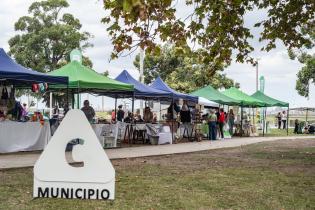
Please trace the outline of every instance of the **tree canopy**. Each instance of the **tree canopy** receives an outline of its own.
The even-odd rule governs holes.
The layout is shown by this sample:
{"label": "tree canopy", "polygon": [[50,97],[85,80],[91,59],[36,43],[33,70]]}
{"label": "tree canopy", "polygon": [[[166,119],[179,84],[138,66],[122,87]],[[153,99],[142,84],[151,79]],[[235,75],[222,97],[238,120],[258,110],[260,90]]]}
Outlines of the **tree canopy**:
{"label": "tree canopy", "polygon": [[[234,84],[233,80],[226,77],[227,76],[219,71],[213,74],[209,72],[210,67],[201,62],[193,56],[189,56],[186,54],[177,53],[178,50],[177,47],[166,45],[163,47],[161,47],[161,52],[159,55],[151,54],[147,54],[144,58],[144,74],[145,78],[144,83],[149,84],[159,75],[163,80],[167,82],[170,87],[178,91],[188,93],[193,91],[206,85],[211,85],[215,88],[228,88],[235,85],[239,87],[239,84]],[[138,54],[134,60],[134,64],[139,71],[140,65],[139,63],[140,57]],[[220,70],[223,71],[223,66]]]}
{"label": "tree canopy", "polygon": [[[308,54],[305,52],[304,52],[297,56],[299,61],[299,62],[303,64],[303,66],[299,71],[297,74],[296,89],[298,92],[298,94],[305,97],[309,97],[310,86],[311,84],[315,85],[315,54]],[[292,55],[293,60],[296,56]]]}
{"label": "tree canopy", "polygon": [[[60,67],[68,62],[70,51],[76,48],[82,50],[92,45],[87,41],[91,37],[90,33],[80,31],[82,26],[79,20],[69,13],[62,13],[62,9],[67,8],[69,5],[66,0],[46,0],[44,1],[36,1],[32,3],[28,10],[29,15],[27,16],[20,17],[15,24],[15,30],[19,33],[9,40],[10,54],[13,55],[17,62],[24,66],[43,72],[47,72]],[[85,65],[92,66],[91,60],[87,57],[83,57],[83,62]]]}
{"label": "tree canopy", "polygon": [[149,52],[160,53],[159,42],[168,42],[183,48],[183,53],[188,53],[190,49],[196,46],[205,50],[201,51],[193,51],[198,59],[205,64],[212,67],[208,70],[214,72],[220,69],[220,65],[229,65],[234,57],[237,62],[250,62],[255,63],[250,54],[254,49],[249,41],[253,36],[249,27],[244,25],[244,17],[246,13],[256,10],[264,10],[268,16],[257,23],[253,26],[262,28],[259,40],[267,44],[261,49],[268,51],[276,47],[276,41],[279,40],[289,49],[300,48],[306,46],[310,46],[313,42],[308,34],[303,33],[302,28],[308,28],[315,24],[315,0],[285,0],[281,1],[267,0],[185,0],[186,7],[192,8],[191,12],[187,17],[181,18],[176,16],[176,4],[179,2],[175,0],[162,0],[158,1],[152,0],[104,0],[104,7],[109,13],[103,18],[102,22],[108,25],[107,30],[111,38],[114,46],[112,58],[115,58],[127,51],[132,51],[139,46]]}
{"label": "tree canopy", "polygon": [[[303,66],[299,71],[297,75],[296,88],[300,96],[309,97],[310,86],[311,84],[315,85],[315,54],[311,52],[315,45],[313,42],[313,44],[309,45],[302,49],[295,50],[289,50],[289,54],[291,59],[295,59],[297,58],[300,63],[304,65]],[[314,42],[315,42],[315,24],[313,27],[307,28],[303,28],[302,30],[304,34],[308,34],[313,41]]]}

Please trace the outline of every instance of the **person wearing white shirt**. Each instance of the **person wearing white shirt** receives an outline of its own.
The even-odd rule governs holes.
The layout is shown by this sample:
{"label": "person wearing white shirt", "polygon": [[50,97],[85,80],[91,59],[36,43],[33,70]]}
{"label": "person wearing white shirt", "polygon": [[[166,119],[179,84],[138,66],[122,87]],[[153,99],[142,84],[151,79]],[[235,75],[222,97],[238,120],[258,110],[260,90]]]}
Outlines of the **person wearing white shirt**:
{"label": "person wearing white shirt", "polygon": [[287,116],[286,111],[283,111],[282,114],[282,119],[283,129],[287,129],[286,128],[287,124],[286,126],[287,122]]}

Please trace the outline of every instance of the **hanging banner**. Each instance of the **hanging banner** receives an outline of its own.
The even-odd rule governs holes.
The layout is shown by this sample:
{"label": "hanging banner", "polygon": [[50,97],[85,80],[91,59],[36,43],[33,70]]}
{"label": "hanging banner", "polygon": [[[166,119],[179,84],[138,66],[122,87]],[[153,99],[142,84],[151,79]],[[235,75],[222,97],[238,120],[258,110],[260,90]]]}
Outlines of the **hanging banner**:
{"label": "hanging banner", "polygon": [[[260,76],[259,80],[260,82],[260,90],[263,94],[264,93],[265,85],[265,80],[264,76]],[[260,113],[260,118],[259,118],[261,123],[265,123],[264,115],[265,109],[266,108],[261,108],[260,111],[261,115]],[[262,126],[262,127],[266,129],[266,126]]]}
{"label": "hanging banner", "polygon": [[260,82],[260,90],[263,94],[264,93],[265,85],[265,80],[264,76],[260,76],[259,80]]}
{"label": "hanging banner", "polygon": [[[114,199],[115,191],[115,171],[110,161],[102,147],[96,135],[86,117],[81,110],[75,109],[69,111],[56,131],[34,166],[34,176],[33,197],[45,197],[73,199],[100,199],[104,200],[109,199]],[[76,140],[79,144],[73,145],[72,151],[66,153],[67,144]]]}

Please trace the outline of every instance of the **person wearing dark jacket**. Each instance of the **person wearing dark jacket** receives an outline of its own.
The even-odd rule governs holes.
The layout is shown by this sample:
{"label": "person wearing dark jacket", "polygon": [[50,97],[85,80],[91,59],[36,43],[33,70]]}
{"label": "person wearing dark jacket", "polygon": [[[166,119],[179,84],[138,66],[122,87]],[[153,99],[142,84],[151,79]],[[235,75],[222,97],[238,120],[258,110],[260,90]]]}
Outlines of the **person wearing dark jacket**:
{"label": "person wearing dark jacket", "polygon": [[184,104],[180,112],[180,118],[182,123],[190,123],[191,121],[191,113],[187,105],[188,104]]}
{"label": "person wearing dark jacket", "polygon": [[118,107],[117,116],[117,120],[121,122],[122,122],[124,118],[124,114],[125,114],[123,110],[122,109],[122,105],[119,105]]}

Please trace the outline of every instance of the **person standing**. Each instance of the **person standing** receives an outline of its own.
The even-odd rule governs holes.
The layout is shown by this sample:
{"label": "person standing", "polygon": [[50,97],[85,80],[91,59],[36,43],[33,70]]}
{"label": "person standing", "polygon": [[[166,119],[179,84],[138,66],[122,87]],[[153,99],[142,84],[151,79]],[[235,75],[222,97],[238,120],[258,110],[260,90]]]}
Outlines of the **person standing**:
{"label": "person standing", "polygon": [[144,115],[143,119],[145,123],[152,123],[153,119],[153,114],[150,109],[150,107],[146,107],[144,111]]}
{"label": "person standing", "polygon": [[92,122],[94,117],[95,117],[95,112],[93,108],[89,105],[89,101],[87,100],[84,101],[84,106],[80,109],[83,111],[87,118],[89,122]]}
{"label": "person standing", "polygon": [[219,125],[219,130],[221,135],[221,139],[224,139],[224,130],[223,130],[225,119],[224,109],[222,108],[221,107],[219,114],[220,114],[219,117],[218,121]]}
{"label": "person standing", "polygon": [[283,129],[286,129],[287,119],[286,111],[283,111],[282,113],[282,117]]}
{"label": "person standing", "polygon": [[116,113],[114,109],[113,109],[111,113],[111,121],[113,124],[116,120]]}
{"label": "person standing", "polygon": [[212,110],[210,110],[210,113],[208,117],[209,134],[209,139],[212,140],[216,140],[217,126],[217,117],[214,111]]}
{"label": "person standing", "polygon": [[230,135],[233,136],[233,129],[234,125],[235,117],[233,110],[234,109],[230,109],[228,116],[228,120],[229,130]]}
{"label": "person standing", "polygon": [[219,140],[221,138],[219,126],[219,122],[220,112],[218,107],[215,112],[215,114],[217,118],[216,125],[216,130],[217,128],[216,133],[217,135]]}
{"label": "person standing", "polygon": [[118,106],[117,117],[117,121],[123,122],[121,121],[123,121],[125,112],[122,110],[122,105],[120,105]]}
{"label": "person standing", "polygon": [[278,129],[281,129],[282,116],[281,112],[279,112],[276,117],[278,121]]}

